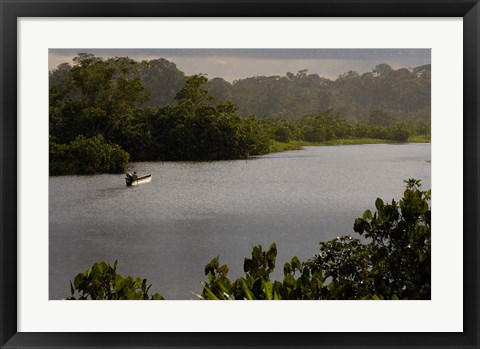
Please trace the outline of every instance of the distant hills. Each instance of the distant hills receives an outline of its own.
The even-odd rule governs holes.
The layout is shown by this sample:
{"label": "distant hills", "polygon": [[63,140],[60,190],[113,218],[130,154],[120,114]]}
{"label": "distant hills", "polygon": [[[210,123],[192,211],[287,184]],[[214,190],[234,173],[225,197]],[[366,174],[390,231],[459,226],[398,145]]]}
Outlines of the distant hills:
{"label": "distant hills", "polygon": [[[296,119],[319,111],[333,109],[346,119],[360,121],[368,119],[373,113],[381,111],[398,120],[416,120],[429,121],[431,106],[431,65],[425,65],[409,69],[394,69],[387,64],[379,64],[369,72],[361,74],[354,71],[345,72],[335,80],[326,79],[316,74],[311,74],[306,70],[301,70],[296,73],[287,72],[284,76],[257,76],[236,80],[231,83],[219,77],[209,80],[205,88],[219,101],[231,101],[239,107],[238,113],[242,116],[254,115],[259,118],[267,117],[285,119]],[[175,102],[174,97],[182,87],[186,79],[185,73],[178,69],[175,63],[162,58],[139,63],[140,77],[141,81],[150,92],[150,99],[143,105],[147,107],[163,107]],[[51,81],[62,74],[62,67],[51,73]]]}

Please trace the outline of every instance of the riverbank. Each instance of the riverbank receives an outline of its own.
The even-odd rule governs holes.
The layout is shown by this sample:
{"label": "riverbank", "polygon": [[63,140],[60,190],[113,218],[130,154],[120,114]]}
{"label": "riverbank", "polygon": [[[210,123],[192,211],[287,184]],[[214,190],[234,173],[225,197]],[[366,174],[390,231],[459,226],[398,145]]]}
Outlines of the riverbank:
{"label": "riverbank", "polygon": [[[66,145],[56,144],[51,142],[50,147],[50,176],[67,175],[78,175],[108,173],[125,173],[128,165],[128,154],[124,152],[118,147],[113,147],[100,141],[101,144],[97,144],[96,151],[88,153],[89,158],[85,149],[82,153],[82,157],[78,158],[72,158],[59,160],[59,149],[62,149],[62,154],[76,155],[80,151],[72,152],[65,152]],[[430,143],[431,139],[430,135],[416,135],[408,138],[407,142],[397,142],[385,139],[367,138],[342,138],[321,142],[294,141],[286,142],[271,141],[267,151],[261,155],[294,150],[301,150],[306,146],[324,146],[347,145],[384,144]],[[116,155],[122,155],[120,163],[116,162],[114,167],[105,160],[103,155],[105,151],[99,151],[97,146],[102,146],[108,150],[112,147]],[[86,148],[85,143],[91,144],[91,140],[82,139],[81,142],[77,141],[75,143],[77,148],[93,149],[92,146]],[[86,164],[98,163],[96,168],[86,166],[83,162],[87,158],[91,159]],[[187,161],[182,159],[170,161]],[[106,157],[111,161],[113,156]],[[101,164],[100,169],[97,167]]]}
{"label": "riverbank", "polygon": [[[301,150],[305,146],[323,146],[346,145],[380,144],[400,144],[400,142],[396,142],[391,140],[370,138],[352,138],[344,139],[340,138],[322,142],[291,141],[287,143],[273,141],[269,148],[269,153],[281,152],[285,151],[296,150]],[[402,143],[430,143],[431,139],[430,135],[418,135],[416,136],[412,136],[408,138],[407,142]]]}

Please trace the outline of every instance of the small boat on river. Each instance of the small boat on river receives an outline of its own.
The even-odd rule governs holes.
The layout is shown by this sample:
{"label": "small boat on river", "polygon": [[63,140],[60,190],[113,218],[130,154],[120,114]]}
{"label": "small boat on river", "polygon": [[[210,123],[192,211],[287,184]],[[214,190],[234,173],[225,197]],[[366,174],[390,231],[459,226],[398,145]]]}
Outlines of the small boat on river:
{"label": "small boat on river", "polygon": [[134,174],[127,173],[125,179],[127,187],[128,186],[137,186],[137,185],[150,182],[152,178],[152,176],[151,174],[139,177],[137,176],[135,172],[134,173]]}

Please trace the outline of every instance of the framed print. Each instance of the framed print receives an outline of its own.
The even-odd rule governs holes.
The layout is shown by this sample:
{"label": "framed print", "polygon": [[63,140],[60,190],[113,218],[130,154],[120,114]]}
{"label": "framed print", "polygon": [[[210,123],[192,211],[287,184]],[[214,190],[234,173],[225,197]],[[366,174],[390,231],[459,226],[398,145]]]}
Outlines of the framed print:
{"label": "framed print", "polygon": [[53,1],[2,2],[1,187],[1,347],[250,347],[413,347],[478,348],[478,169],[479,1],[373,2],[310,1],[306,2],[150,1]]}

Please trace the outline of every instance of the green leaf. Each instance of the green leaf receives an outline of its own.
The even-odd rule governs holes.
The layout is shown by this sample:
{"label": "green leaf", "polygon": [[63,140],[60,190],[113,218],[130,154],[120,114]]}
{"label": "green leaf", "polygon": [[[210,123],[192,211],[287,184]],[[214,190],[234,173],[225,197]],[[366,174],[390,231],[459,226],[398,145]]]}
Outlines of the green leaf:
{"label": "green leaf", "polygon": [[277,251],[276,244],[274,243],[272,243],[266,253],[267,258],[275,260],[276,254],[277,256]]}
{"label": "green leaf", "polygon": [[249,300],[254,300],[255,298],[253,294],[249,288],[247,283],[245,279],[241,278],[239,280],[243,290],[245,294],[245,298]]}
{"label": "green leaf", "polygon": [[81,290],[79,289],[83,288],[83,283],[85,280],[85,275],[81,273],[75,277],[74,282],[75,289]]}
{"label": "green leaf", "polygon": [[284,280],[284,284],[289,287],[293,289],[295,285],[295,281],[294,277],[290,274],[289,274],[285,276]]}
{"label": "green leaf", "polygon": [[378,213],[382,212],[384,207],[384,203],[382,199],[381,198],[377,198],[375,202],[375,205],[377,209],[380,212]]}
{"label": "green leaf", "polygon": [[202,294],[202,298],[206,300],[220,300],[209,288],[205,286]]}
{"label": "green leaf", "polygon": [[262,289],[266,300],[271,300],[273,295],[273,286],[270,282],[263,280],[262,281]]}
{"label": "green leaf", "polygon": [[361,236],[367,229],[367,232],[370,227],[370,223],[368,223],[365,219],[361,218],[356,218],[354,224],[354,228],[353,226],[354,231],[360,234]]}
{"label": "green leaf", "polygon": [[281,298],[279,294],[276,289],[274,289],[273,294],[273,300],[280,300]]}
{"label": "green leaf", "polygon": [[363,216],[362,215],[363,219],[368,220],[366,219],[371,220],[372,220],[372,215],[371,211],[367,209],[368,210],[364,211]]}
{"label": "green leaf", "polygon": [[252,259],[258,259],[262,254],[262,249],[261,245],[257,245],[259,246],[254,246],[252,252]]}
{"label": "green leaf", "polygon": [[291,264],[295,272],[295,268],[297,270],[300,270],[301,266],[301,263],[297,256],[294,256],[291,260]]}
{"label": "green leaf", "polygon": [[289,274],[293,271],[292,268],[291,264],[287,262],[287,264],[286,262],[283,269],[284,273],[285,276]]}
{"label": "green leaf", "polygon": [[219,269],[220,273],[224,276],[226,276],[228,274],[229,270],[229,269],[228,265],[222,265]]}
{"label": "green leaf", "polygon": [[217,258],[213,258],[205,267],[205,270],[204,268],[205,275],[208,275],[210,273],[214,274],[215,270],[218,266],[219,265],[218,258],[217,256]]}
{"label": "green leaf", "polygon": [[272,272],[275,266],[275,260],[277,253],[276,244],[274,243],[272,243],[265,255],[268,262],[268,267],[270,268],[270,272]]}
{"label": "green leaf", "polygon": [[158,293],[154,293],[156,294],[153,294],[151,299],[154,300],[164,300],[164,298]]}
{"label": "green leaf", "polygon": [[247,273],[253,270],[255,264],[254,263],[251,259],[245,258],[244,261],[244,272]]}

